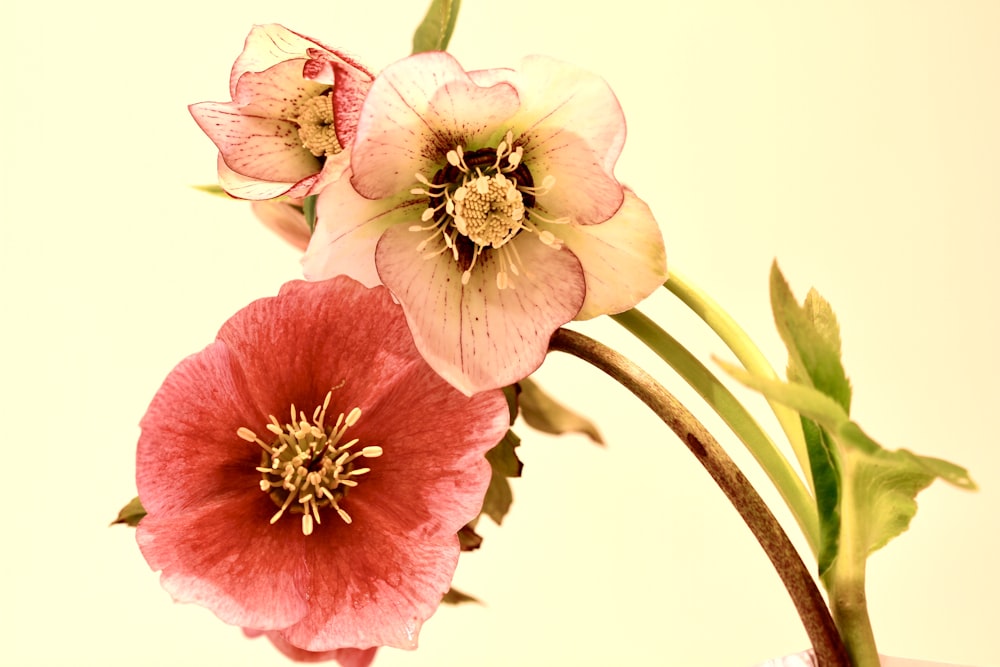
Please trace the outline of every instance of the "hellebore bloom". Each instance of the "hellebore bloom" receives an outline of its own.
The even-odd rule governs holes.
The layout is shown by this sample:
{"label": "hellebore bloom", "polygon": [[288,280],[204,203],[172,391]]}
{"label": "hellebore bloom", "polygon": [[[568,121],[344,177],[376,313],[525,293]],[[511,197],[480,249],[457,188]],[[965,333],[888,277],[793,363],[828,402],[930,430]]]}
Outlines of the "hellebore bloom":
{"label": "hellebore bloom", "polygon": [[247,199],[269,199],[285,194],[297,197],[307,196],[324,182],[338,178],[349,163],[348,152],[343,149],[351,143],[359,109],[372,80],[372,74],[354,59],[276,24],[254,26],[247,37],[243,51],[234,64],[230,78],[231,103],[206,102],[190,105],[189,109],[197,123],[219,148],[218,170],[220,185],[232,196]]}
{"label": "hellebore bloom", "polygon": [[[275,642],[311,652],[391,646],[413,649],[421,623],[434,612],[449,586],[460,552],[457,532],[479,513],[491,473],[483,454],[507,432],[509,412],[501,390],[465,397],[426,365],[414,347],[401,313],[386,289],[367,289],[347,277],[316,283],[301,281],[286,284],[277,296],[253,302],[224,323],[215,342],[179,364],[168,376],[143,417],[137,452],[137,490],[148,513],[137,526],[137,541],[152,570],[162,570],[161,584],[178,601],[202,604],[228,623],[266,634]],[[364,655],[340,656],[359,663]]]}
{"label": "hellebore bloom", "polygon": [[567,321],[628,310],[666,280],[666,262],[661,232],[647,205],[619,183],[612,172],[625,140],[625,121],[618,101],[603,79],[567,64],[541,57],[527,57],[518,68],[466,72],[453,57],[440,51],[411,56],[388,67],[375,80],[362,107],[351,155],[350,170],[320,193],[317,203],[317,227],[303,261],[307,279],[322,279],[345,273],[368,285],[385,284],[402,306],[418,348],[431,366],[465,394],[509,384],[529,375],[543,360],[552,332]]}

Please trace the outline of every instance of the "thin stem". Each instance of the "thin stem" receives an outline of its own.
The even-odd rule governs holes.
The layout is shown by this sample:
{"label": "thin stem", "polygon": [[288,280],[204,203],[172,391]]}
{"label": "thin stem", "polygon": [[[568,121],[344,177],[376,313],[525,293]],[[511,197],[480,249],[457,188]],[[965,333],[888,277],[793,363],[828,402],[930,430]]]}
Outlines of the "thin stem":
{"label": "thin stem", "polygon": [[814,554],[818,553],[819,529],[815,502],[802,481],[771,439],[746,409],[717,377],[674,338],[637,309],[610,316],[632,333],[663,359],[704,398],[741,440],[769,477],[788,506]]}
{"label": "thin stem", "polygon": [[[721,339],[750,373],[767,378],[780,379],[766,358],[749,336],[719,304],[685,278],[682,274],[671,268],[670,277],[663,286],[676,296],[705,322]],[[805,440],[799,415],[788,407],[768,399],[769,404],[788,440],[811,489],[812,475]]]}
{"label": "thin stem", "polygon": [[678,436],[701,463],[730,500],[764,549],[792,598],[814,648],[819,667],[850,667],[846,650],[820,591],[789,539],[763,501],[733,462],[700,422],[664,388],[643,370],[617,352],[581,334],[560,328],[551,339],[550,349],[570,353],[600,369],[624,386],[655,412]]}

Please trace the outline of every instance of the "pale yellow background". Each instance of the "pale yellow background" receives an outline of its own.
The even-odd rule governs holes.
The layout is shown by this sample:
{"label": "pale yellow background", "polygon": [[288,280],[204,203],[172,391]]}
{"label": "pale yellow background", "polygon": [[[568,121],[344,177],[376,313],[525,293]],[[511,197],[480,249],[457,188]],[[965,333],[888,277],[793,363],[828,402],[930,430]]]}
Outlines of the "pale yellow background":
{"label": "pale yellow background", "polygon": [[[785,360],[769,320],[765,276],[777,255],[799,296],[816,284],[840,313],[857,420],[882,443],[962,462],[984,488],[971,495],[940,485],[924,493],[913,529],[870,561],[870,607],[885,653],[979,665],[1000,665],[997,624],[1000,487],[998,305],[1000,232],[1000,2],[964,0],[830,3],[468,0],[451,50],[470,67],[508,66],[536,51],[577,63],[606,77],[623,102],[630,134],[616,173],[650,203],[662,225],[670,260],[726,305],[780,367]],[[356,53],[378,68],[404,55],[424,4],[415,0],[182,2],[13,2],[5,5],[3,51],[2,375],[4,538],[0,663],[7,665],[277,665],[285,662],[264,640],[250,641],[200,608],[173,604],[139,554],[131,530],[106,524],[134,493],[133,453],[138,421],[162,378],[180,358],[206,345],[229,314],[298,275],[297,255],[253,221],[247,206],[193,192],[187,184],[213,182],[215,150],[187,115],[187,102],[227,99],[227,73],[252,23],[276,21]],[[549,389],[598,420],[610,445],[600,450],[579,437],[548,439],[522,429],[525,477],[515,483],[516,505],[502,529],[485,528],[485,548],[463,558],[455,585],[486,600],[486,606],[444,610],[425,625],[419,652],[382,651],[377,666],[742,666],[806,647],[805,635],[782,588],[750,536],[690,455],[644,409],[597,373],[570,359],[552,358],[538,375]],[[730,436],[671,374],[608,321],[578,327],[631,353],[695,406],[743,464],[748,461]],[[664,292],[643,307],[702,355],[726,351]]]}

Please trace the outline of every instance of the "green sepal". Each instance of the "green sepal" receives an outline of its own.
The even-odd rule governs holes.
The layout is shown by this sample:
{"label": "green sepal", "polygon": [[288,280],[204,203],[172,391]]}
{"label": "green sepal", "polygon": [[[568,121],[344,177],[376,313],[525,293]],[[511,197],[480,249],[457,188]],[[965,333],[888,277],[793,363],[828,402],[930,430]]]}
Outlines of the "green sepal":
{"label": "green sepal", "polygon": [[137,495],[123,507],[119,512],[117,518],[108,525],[125,524],[134,528],[146,514],[146,512]]}
{"label": "green sepal", "polygon": [[196,185],[190,186],[194,189],[211,195],[223,197],[229,199],[234,199],[222,188],[216,184],[207,184],[203,185]]}
{"label": "green sepal", "polygon": [[489,485],[485,495],[481,512],[489,517],[499,525],[509,510],[513,500],[513,494],[508,478],[520,476],[523,466],[522,462],[518,459],[515,449],[520,443],[520,439],[512,430],[508,430],[503,439],[493,448],[487,452],[485,456],[491,467],[492,473]]}
{"label": "green sepal", "polygon": [[414,34],[413,39],[413,54],[429,51],[445,51],[454,31],[461,0],[432,0],[427,12]]}
{"label": "green sepal", "polygon": [[566,433],[581,433],[587,435],[593,442],[603,445],[604,441],[599,431],[594,423],[558,402],[542,389],[536,382],[528,377],[518,383],[520,391],[518,397],[521,415],[527,425],[542,432],[559,435]]}
{"label": "green sepal", "polygon": [[317,195],[311,195],[303,198],[302,210],[311,234],[315,231],[316,217],[316,207]]}

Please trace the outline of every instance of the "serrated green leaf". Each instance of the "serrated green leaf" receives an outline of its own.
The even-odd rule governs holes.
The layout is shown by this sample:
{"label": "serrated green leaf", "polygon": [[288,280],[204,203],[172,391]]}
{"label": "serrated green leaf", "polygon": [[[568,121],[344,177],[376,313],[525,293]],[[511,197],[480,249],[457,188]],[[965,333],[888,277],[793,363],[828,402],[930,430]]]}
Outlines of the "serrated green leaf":
{"label": "serrated green leaf", "polygon": [[316,217],[316,203],[318,196],[316,195],[311,195],[304,198],[302,204],[302,210],[311,234],[315,231]]}
{"label": "serrated green leaf", "polygon": [[485,514],[499,525],[509,510],[513,500],[513,495],[508,478],[520,476],[523,465],[516,455],[515,448],[520,444],[520,439],[514,432],[509,430],[500,443],[486,453],[486,458],[490,463],[492,471],[491,479],[483,503],[481,513]]}
{"label": "serrated green leaf", "polygon": [[120,511],[117,517],[110,525],[123,524],[133,527],[135,527],[146,514],[145,510],[137,496],[127,503]]}
{"label": "serrated green leaf", "polygon": [[432,0],[427,13],[415,32],[413,39],[413,54],[428,51],[445,51],[454,31],[461,0]]}
{"label": "serrated green leaf", "polygon": [[207,184],[205,185],[197,185],[191,186],[192,188],[205,193],[230,199],[234,199],[217,184]]}
{"label": "serrated green leaf", "polygon": [[810,291],[803,305],[800,307],[775,261],[771,268],[770,287],[772,308],[777,329],[789,353],[788,380],[814,387],[837,402],[849,414],[852,389],[841,362],[841,347],[839,329],[835,315],[830,305],[814,289]]}
{"label": "serrated green leaf", "polygon": [[547,393],[534,381],[528,377],[518,383],[520,387],[519,402],[521,416],[529,426],[543,432],[557,435],[576,432],[586,434],[593,442],[604,445],[604,442],[597,427],[592,422],[558,402]]}
{"label": "serrated green leaf", "polygon": [[456,605],[466,603],[471,603],[482,604],[479,599],[451,587],[442,599],[441,603]]}

